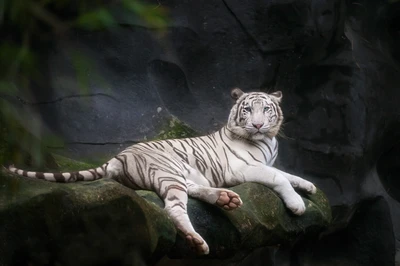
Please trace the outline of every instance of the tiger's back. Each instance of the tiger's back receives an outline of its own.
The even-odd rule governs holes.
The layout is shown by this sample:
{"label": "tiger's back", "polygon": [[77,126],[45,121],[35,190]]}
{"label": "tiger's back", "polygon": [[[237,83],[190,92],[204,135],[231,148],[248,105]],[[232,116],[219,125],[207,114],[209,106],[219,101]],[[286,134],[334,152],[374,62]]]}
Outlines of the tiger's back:
{"label": "tiger's back", "polygon": [[187,165],[197,170],[203,178],[199,178],[192,180],[198,184],[213,187],[221,187],[234,186],[241,177],[236,175],[241,172],[240,169],[250,164],[254,161],[267,165],[273,165],[278,153],[278,142],[274,137],[261,140],[250,141],[237,138],[228,128],[224,127],[218,131],[209,135],[205,136],[191,138],[162,140],[136,144],[121,153],[126,154],[147,151],[162,152],[171,156],[183,163],[187,168]]}

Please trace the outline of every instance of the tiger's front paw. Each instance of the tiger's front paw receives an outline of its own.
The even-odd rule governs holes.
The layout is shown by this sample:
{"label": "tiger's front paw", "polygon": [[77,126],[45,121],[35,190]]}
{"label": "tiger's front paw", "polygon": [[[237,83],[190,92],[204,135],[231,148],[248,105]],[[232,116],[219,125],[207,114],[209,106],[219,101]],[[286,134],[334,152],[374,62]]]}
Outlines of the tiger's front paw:
{"label": "tiger's front paw", "polygon": [[317,191],[317,190],[316,186],[312,183],[310,182],[306,188],[306,191],[311,194],[315,194]]}
{"label": "tiger's front paw", "polygon": [[288,178],[293,188],[298,188],[305,191],[310,194],[315,194],[317,190],[317,189],[314,184],[308,181],[297,177],[293,178],[293,175],[290,179]]}
{"label": "tiger's front paw", "polygon": [[191,248],[193,250],[199,255],[204,255],[209,254],[209,248],[207,244],[201,236],[197,234],[187,234],[186,237],[186,241]]}
{"label": "tiger's front paw", "polygon": [[295,214],[299,216],[303,214],[304,213],[306,209],[305,204],[301,196],[296,193],[292,195],[287,199],[285,201],[286,207],[292,211]]}
{"label": "tiger's front paw", "polygon": [[308,193],[311,194],[315,194],[317,190],[317,189],[314,184],[306,180],[301,180],[301,182],[299,183],[297,187],[299,187],[299,188],[304,190]]}

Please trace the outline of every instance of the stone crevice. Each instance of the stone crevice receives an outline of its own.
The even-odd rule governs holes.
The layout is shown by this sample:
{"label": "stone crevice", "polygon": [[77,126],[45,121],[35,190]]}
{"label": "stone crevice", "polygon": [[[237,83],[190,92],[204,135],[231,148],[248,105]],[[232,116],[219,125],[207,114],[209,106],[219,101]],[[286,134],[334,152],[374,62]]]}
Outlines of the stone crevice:
{"label": "stone crevice", "polygon": [[[135,140],[125,140],[127,141],[117,142],[83,142],[79,141],[69,142],[64,142],[64,144],[69,145],[95,145],[93,146],[102,145],[122,145],[129,144],[131,145],[136,144],[141,142],[143,141]],[[49,148],[63,148],[65,147],[47,146]]]}
{"label": "stone crevice", "polygon": [[42,105],[51,104],[63,101],[63,100],[75,98],[85,98],[101,96],[102,97],[106,97],[113,100],[114,101],[119,102],[119,100],[112,96],[105,93],[92,93],[88,94],[82,94],[70,95],[62,97],[57,98],[53,100],[49,101],[33,102],[27,101],[22,98],[18,96],[15,96],[16,99],[20,102],[25,105]]}

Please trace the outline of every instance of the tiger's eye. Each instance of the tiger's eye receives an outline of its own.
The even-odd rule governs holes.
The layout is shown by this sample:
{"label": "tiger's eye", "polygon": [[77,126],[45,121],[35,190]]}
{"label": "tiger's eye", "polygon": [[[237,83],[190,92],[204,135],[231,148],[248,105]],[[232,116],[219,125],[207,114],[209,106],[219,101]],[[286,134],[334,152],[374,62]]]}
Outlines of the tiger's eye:
{"label": "tiger's eye", "polygon": [[265,108],[264,106],[264,112],[266,112],[270,110],[270,107],[266,106]]}
{"label": "tiger's eye", "polygon": [[245,107],[244,110],[248,112],[251,112],[251,108],[249,107]]}

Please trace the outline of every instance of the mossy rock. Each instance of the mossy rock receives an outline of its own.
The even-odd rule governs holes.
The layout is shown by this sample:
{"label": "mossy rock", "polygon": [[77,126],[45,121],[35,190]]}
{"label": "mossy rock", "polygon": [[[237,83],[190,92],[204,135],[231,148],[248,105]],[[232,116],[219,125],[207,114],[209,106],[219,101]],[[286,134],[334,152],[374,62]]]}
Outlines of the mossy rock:
{"label": "mossy rock", "polygon": [[[195,257],[181,237],[177,237],[176,229],[163,210],[163,203],[155,193],[147,191],[134,191],[112,180],[102,180],[69,184],[62,184],[24,178],[3,174],[0,178],[0,265],[87,265],[143,265],[154,262],[166,254],[173,258],[191,258]],[[269,189],[259,184],[249,183],[231,188],[240,194],[244,203],[242,207],[233,211],[227,211],[194,199],[189,199],[188,210],[190,218],[195,228],[210,245],[210,257],[222,259],[229,258],[240,252],[249,252],[258,247],[279,245],[315,235],[327,226],[331,219],[331,212],[327,199],[320,190],[315,195],[304,197],[307,207],[306,213],[299,217],[292,214],[284,206],[280,198]]]}
{"label": "mossy rock", "polygon": [[283,201],[279,198],[277,194],[267,187],[253,183],[247,183],[233,188],[232,190],[238,193],[242,198],[244,202],[243,206],[236,212],[225,212],[228,218],[239,232],[242,237],[242,245],[243,249],[253,249],[264,246],[272,246],[290,243],[302,236],[315,234],[319,232],[331,222],[331,211],[329,203],[325,195],[319,189],[315,195],[307,195],[300,192],[306,205],[306,212],[301,216],[296,216],[284,206]]}
{"label": "mossy rock", "polygon": [[[195,229],[200,233],[210,246],[210,257],[222,259],[229,258],[238,252],[245,253],[260,247],[270,246],[289,245],[303,238],[315,237],[330,224],[332,218],[330,205],[325,195],[319,189],[315,195],[302,195],[308,210],[301,216],[296,216],[284,206],[283,202],[276,193],[263,185],[252,183],[245,183],[231,188],[231,189],[239,194],[244,203],[241,207],[232,211],[227,211],[194,199],[189,199],[188,206],[188,213]],[[194,257],[182,239],[178,239],[177,243],[169,255],[173,258],[181,258]],[[151,201],[156,201],[156,195],[151,192],[146,192],[145,198]]]}
{"label": "mossy rock", "polygon": [[104,162],[98,163],[98,164],[83,162],[71,159],[58,154],[52,154],[52,157],[56,160],[57,166],[57,168],[61,169],[65,172],[79,171],[80,170],[95,168],[99,166],[100,165],[104,164]]}
{"label": "mossy rock", "polygon": [[112,180],[104,180],[66,184],[52,183],[40,180],[34,180],[2,174],[0,178],[0,265],[146,265],[155,261],[165,254],[174,244],[176,236],[176,229],[170,220],[164,213],[162,209],[138,196],[136,192]]}
{"label": "mossy rock", "polygon": [[199,135],[199,133],[192,129],[190,126],[176,118],[177,117],[172,117],[169,121],[164,127],[158,134],[155,138],[155,140],[164,139],[186,138],[190,137],[194,137]]}

